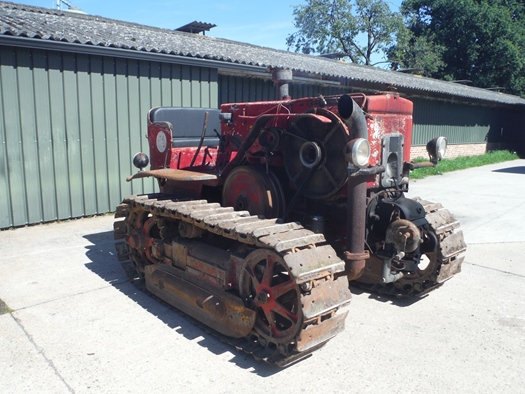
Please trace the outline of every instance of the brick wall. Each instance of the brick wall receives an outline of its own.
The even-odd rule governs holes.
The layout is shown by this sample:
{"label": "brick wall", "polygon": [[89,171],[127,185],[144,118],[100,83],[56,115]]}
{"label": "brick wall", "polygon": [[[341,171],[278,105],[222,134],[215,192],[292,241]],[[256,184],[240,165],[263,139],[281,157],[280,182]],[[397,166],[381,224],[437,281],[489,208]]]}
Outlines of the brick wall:
{"label": "brick wall", "polygon": [[[448,146],[445,158],[453,158],[463,156],[470,156],[479,155],[483,154],[487,152],[487,143],[482,143],[480,144],[458,144],[448,145]],[[411,159],[414,159],[418,157],[422,157],[427,158],[428,154],[425,146],[411,146]]]}

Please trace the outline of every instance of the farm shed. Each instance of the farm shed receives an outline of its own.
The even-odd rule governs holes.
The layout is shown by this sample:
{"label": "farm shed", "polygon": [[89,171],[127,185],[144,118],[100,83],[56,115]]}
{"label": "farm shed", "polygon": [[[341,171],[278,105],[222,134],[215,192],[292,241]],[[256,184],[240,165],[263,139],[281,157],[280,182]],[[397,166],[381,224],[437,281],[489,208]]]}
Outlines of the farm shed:
{"label": "farm shed", "polygon": [[392,88],[414,101],[414,156],[432,135],[445,135],[456,154],[485,151],[487,143],[502,146],[523,142],[525,100],[518,97],[446,82],[311,56],[272,49],[201,35],[146,26],[94,16],[4,2],[0,2],[0,139],[0,228],[5,228],[111,212],[123,196],[151,191],[156,187],[152,179],[129,183],[125,181],[126,176],[134,172],[131,163],[134,153],[146,149],[144,137],[147,111],[153,106],[218,107],[221,103],[274,99],[282,84],[293,98],[361,91],[370,93]]}

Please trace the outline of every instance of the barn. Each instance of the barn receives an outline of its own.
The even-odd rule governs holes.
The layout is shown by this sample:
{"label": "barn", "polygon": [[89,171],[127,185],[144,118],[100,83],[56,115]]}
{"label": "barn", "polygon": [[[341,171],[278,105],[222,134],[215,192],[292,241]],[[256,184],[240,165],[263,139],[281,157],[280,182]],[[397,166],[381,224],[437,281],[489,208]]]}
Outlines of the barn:
{"label": "barn", "polygon": [[0,2],[0,150],[0,229],[112,212],[124,195],[153,191],[156,186],[152,178],[129,183],[124,178],[134,172],[130,161],[136,152],[146,150],[145,128],[147,111],[154,106],[217,107],[222,103],[273,99],[284,91],[294,98],[356,92],[370,93],[393,89],[414,102],[413,156],[423,155],[425,142],[437,135],[447,136],[452,155],[483,153],[488,149],[503,147],[518,149],[524,145],[525,100],[519,97],[413,75],[346,63],[328,58],[304,55],[241,43],[200,34],[158,28],[109,19],[103,17],[4,2]]}

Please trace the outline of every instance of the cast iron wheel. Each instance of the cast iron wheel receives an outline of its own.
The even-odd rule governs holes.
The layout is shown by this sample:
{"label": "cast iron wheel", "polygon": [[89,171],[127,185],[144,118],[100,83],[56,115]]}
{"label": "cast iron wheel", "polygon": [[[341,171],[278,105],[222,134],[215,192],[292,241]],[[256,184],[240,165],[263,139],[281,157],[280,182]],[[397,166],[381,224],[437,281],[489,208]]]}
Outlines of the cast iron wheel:
{"label": "cast iron wheel", "polygon": [[268,218],[278,218],[283,214],[285,205],[284,195],[280,183],[275,175],[270,172],[266,173],[256,167],[248,166],[238,166],[229,173],[223,186],[222,201],[222,206],[231,206],[238,211],[247,210],[253,215],[262,215]]}
{"label": "cast iron wheel", "polygon": [[241,279],[241,295],[247,305],[256,311],[256,321],[254,327],[259,337],[263,339],[262,344],[267,345],[272,344],[280,348],[284,345],[287,349],[297,336],[303,321],[300,292],[295,281],[282,257],[274,251],[266,249],[257,249],[247,256]]}

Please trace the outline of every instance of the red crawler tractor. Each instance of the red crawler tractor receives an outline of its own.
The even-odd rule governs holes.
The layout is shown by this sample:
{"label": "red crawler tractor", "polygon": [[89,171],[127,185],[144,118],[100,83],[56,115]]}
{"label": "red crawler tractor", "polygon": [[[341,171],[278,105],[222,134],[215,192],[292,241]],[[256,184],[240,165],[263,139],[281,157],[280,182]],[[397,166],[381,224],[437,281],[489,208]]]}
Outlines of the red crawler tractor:
{"label": "red crawler tractor", "polygon": [[418,166],[435,165],[446,149],[446,140],[440,137],[428,143],[430,163],[412,163],[409,158],[412,124],[412,103],[396,94],[388,93],[370,96],[359,94],[266,102],[225,104],[219,109],[156,107],[148,113],[148,137],[150,156],[138,153],[133,162],[141,170],[127,180],[153,176],[158,179],[160,193],[128,197],[117,207],[115,233],[119,258],[131,260],[150,292],[211,328],[233,344],[269,362],[284,365],[304,357],[343,330],[350,297],[349,280],[380,293],[417,296],[432,290],[460,271],[465,246],[458,222],[439,204],[405,197],[410,171]]}

